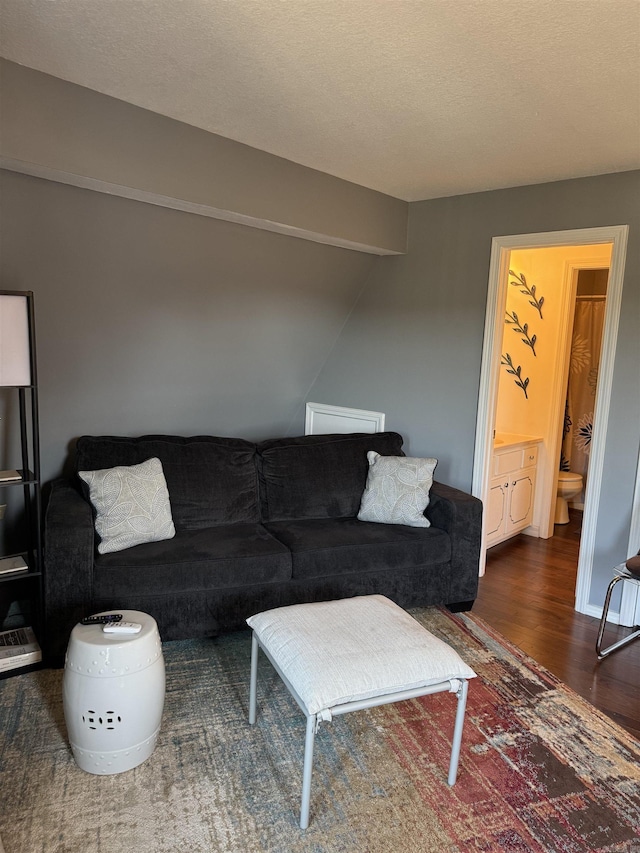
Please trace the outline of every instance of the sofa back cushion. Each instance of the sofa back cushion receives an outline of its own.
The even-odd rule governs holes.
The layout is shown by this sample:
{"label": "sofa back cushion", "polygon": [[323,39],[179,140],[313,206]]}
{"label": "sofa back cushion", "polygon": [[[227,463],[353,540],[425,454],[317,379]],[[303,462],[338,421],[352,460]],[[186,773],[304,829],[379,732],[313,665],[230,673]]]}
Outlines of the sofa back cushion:
{"label": "sofa back cushion", "polygon": [[176,529],[201,529],[222,524],[259,521],[259,502],[254,444],[241,439],[206,436],[189,437],[151,435],[134,438],[103,436],[83,436],[77,440],[76,470],[92,470],[110,468],[121,465],[135,465],[153,457],[160,458],[168,489],[172,515]]}
{"label": "sofa back cushion", "polygon": [[262,516],[264,521],[278,521],[301,518],[340,518],[356,516],[366,482],[368,470],[367,452],[373,450],[383,455],[402,456],[402,437],[393,431],[370,434],[360,433],[316,435],[270,440],[258,444],[258,466],[260,477]]}

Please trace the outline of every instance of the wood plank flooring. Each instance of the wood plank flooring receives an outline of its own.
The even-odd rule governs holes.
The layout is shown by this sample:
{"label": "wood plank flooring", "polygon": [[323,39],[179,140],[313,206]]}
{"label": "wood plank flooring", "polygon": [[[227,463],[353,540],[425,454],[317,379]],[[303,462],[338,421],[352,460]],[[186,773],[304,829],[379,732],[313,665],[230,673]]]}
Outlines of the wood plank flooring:
{"label": "wood plank flooring", "polygon": [[[495,546],[488,551],[486,573],[480,580],[480,588],[473,612],[553,673],[580,695],[640,739],[640,638],[598,663],[595,651],[599,620],[574,611],[575,587],[582,512],[572,510],[569,525],[555,525],[554,537],[546,540],[520,535]],[[605,646],[630,633],[632,629],[618,627],[609,623],[605,637]]]}

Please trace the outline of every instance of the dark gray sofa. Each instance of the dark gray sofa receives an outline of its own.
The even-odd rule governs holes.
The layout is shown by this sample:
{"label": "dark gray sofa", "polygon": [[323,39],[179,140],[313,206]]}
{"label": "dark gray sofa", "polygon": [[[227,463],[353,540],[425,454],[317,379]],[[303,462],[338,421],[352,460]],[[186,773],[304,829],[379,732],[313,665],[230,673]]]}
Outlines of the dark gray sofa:
{"label": "dark gray sofa", "polygon": [[404,607],[440,604],[455,610],[470,609],[476,596],[481,535],[481,503],[470,495],[436,482],[426,514],[432,525],[426,528],[363,522],[356,519],[368,472],[367,451],[374,450],[383,455],[402,455],[403,438],[395,432],[371,434],[319,435],[271,440],[256,444],[240,439],[205,436],[81,437],[76,444],[76,470],[93,470],[140,463],[154,456],[162,461],[177,535],[169,540],[144,544],[113,553],[97,554],[92,509],[79,480],[53,482],[45,522],[45,654],[50,665],[61,665],[72,626],[82,617],[101,610],[137,609],[155,616],[163,640],[210,636],[242,626],[246,617],[261,610],[296,603],[380,592]]}

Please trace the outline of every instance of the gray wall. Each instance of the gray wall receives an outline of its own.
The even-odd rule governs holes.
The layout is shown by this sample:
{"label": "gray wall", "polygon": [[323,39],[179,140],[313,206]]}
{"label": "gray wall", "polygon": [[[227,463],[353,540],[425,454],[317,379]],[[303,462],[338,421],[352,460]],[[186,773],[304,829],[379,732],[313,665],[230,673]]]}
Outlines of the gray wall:
{"label": "gray wall", "polygon": [[35,291],[43,476],[46,480],[60,474],[72,440],[81,434],[204,433],[263,439],[304,430],[299,408],[343,325],[377,257],[11,173],[0,170],[1,249],[0,288]]}
{"label": "gray wall", "polygon": [[433,455],[439,459],[436,478],[470,490],[491,241],[496,236],[623,224],[630,226],[619,335],[616,357],[601,504],[599,513],[591,601],[601,605],[612,565],[626,557],[634,483],[640,443],[640,175],[638,171],[421,202],[410,205],[408,255],[381,259],[371,272],[368,286],[308,397],[317,402],[386,411],[387,427],[407,434],[409,451],[414,455]]}
{"label": "gray wall", "polygon": [[335,245],[367,246],[374,255],[406,251],[408,205],[404,201],[309,168],[6,60],[0,60],[2,127],[0,154],[6,167],[37,176],[51,177],[78,186],[102,186],[106,191],[135,197],[142,195],[155,197],[156,203],[198,207],[208,215],[244,222],[290,234],[298,234]]}

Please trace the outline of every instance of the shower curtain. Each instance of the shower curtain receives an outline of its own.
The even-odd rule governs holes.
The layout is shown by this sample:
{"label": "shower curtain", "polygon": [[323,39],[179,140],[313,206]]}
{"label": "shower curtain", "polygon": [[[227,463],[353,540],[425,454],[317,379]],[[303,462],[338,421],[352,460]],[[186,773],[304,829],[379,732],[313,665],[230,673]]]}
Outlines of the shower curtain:
{"label": "shower curtain", "polygon": [[[560,468],[564,471],[572,471],[583,475],[585,486],[590,452],[599,364],[606,302],[604,296],[596,297],[577,297],[576,302],[565,415],[564,430]],[[577,503],[584,503],[584,492],[575,498]]]}

